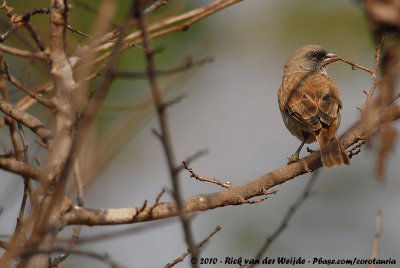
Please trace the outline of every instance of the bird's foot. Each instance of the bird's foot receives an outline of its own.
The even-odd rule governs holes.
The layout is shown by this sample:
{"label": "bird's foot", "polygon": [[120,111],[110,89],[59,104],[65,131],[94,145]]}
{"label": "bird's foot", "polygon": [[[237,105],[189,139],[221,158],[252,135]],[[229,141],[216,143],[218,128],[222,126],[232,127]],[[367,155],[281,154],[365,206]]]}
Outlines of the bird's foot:
{"label": "bird's foot", "polygon": [[307,152],[311,154],[312,154],[317,151],[314,151],[316,150],[311,149],[308,147],[307,148]]}
{"label": "bird's foot", "polygon": [[287,159],[289,160],[287,164],[289,165],[293,163],[295,163],[299,161],[299,155],[300,154],[296,153],[294,154]]}

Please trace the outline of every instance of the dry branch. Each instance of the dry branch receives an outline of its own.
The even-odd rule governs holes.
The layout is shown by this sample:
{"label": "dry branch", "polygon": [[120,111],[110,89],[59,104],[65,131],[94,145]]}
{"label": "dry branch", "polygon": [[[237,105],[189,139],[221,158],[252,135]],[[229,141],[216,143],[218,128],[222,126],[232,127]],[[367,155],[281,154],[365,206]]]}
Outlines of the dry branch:
{"label": "dry branch", "polygon": [[[378,257],[379,249],[379,242],[383,231],[382,224],[382,211],[380,210],[378,210],[375,216],[375,233],[374,238],[371,242],[371,249],[370,260],[376,259]],[[375,268],[375,264],[373,263],[368,265],[368,268]]]}
{"label": "dry branch", "polygon": [[[185,209],[183,200],[181,187],[178,175],[178,168],[176,163],[171,139],[166,110],[166,106],[161,97],[160,90],[156,74],[156,67],[154,55],[154,49],[150,42],[151,41],[143,11],[143,0],[135,0],[133,7],[133,16],[136,21],[142,37],[143,39],[143,45],[147,66],[146,65],[148,79],[154,104],[156,108],[158,121],[160,129],[160,138],[167,163],[170,177],[173,189],[172,195],[176,204],[184,233],[184,236],[192,257],[195,258],[198,256],[198,249],[195,244],[190,224],[190,217]],[[194,268],[198,267],[197,263],[191,263],[192,267]],[[155,208],[150,211],[153,212]]]}
{"label": "dry branch", "polygon": [[23,124],[40,137],[42,141],[46,144],[50,143],[53,137],[52,132],[46,128],[45,124],[43,123],[32,115],[16,108],[2,98],[0,96],[0,110],[15,120]]}
{"label": "dry branch", "polygon": [[[183,261],[190,253],[190,249],[189,249],[176,259],[171,262],[167,263],[164,267],[165,268],[170,268]],[[221,226],[218,225],[210,234],[199,243],[195,246],[198,248],[202,248],[207,241],[218,232],[221,230]]]}
{"label": "dry branch", "polygon": [[[313,187],[319,174],[317,169],[311,176],[303,192],[294,203],[290,206],[278,227],[276,229],[266,240],[259,251],[253,259],[260,260],[265,253],[271,245],[277,238],[288,226],[289,222],[296,212],[304,202],[308,198]],[[250,265],[249,268],[256,266],[254,265]]]}
{"label": "dry branch", "polygon": [[43,181],[42,178],[41,170],[38,168],[36,168],[25,163],[21,161],[18,161],[14,159],[2,157],[0,157],[0,168],[13,173],[21,175],[21,176],[29,178],[40,181]]}
{"label": "dry branch", "polygon": [[[319,151],[303,158],[298,162],[280,168],[264,175],[242,186],[234,187],[227,191],[196,195],[185,199],[184,204],[186,212],[203,211],[230,205],[239,205],[244,203],[244,201],[255,197],[265,195],[270,188],[274,187],[303,174],[311,172],[321,167],[320,155]],[[154,208],[150,216],[147,208],[137,216],[138,208],[98,209],[87,209],[78,207],[74,207],[64,215],[64,222],[68,225],[80,224],[92,226],[95,225],[106,225],[125,224],[132,223],[133,219],[137,222],[157,220],[177,216],[179,212],[174,201],[160,204]],[[360,140],[371,136],[379,131],[381,125],[400,118],[400,107],[389,107],[376,114],[375,121],[372,122],[373,128],[370,128],[370,124],[365,124],[372,119],[363,117],[341,136],[340,140],[344,147],[348,148]]]}
{"label": "dry branch", "polygon": [[190,173],[191,177],[203,182],[207,182],[215,184],[225,188],[229,189],[232,187],[230,181],[227,181],[224,183],[214,178],[207,178],[199,175],[194,172],[192,168],[189,167],[185,161],[182,162],[182,163],[185,169]]}
{"label": "dry branch", "polygon": [[[74,226],[74,233],[67,246],[62,248],[55,247],[58,231],[69,225],[117,225],[156,220],[178,216],[182,224],[188,250],[169,265],[173,266],[191,253],[196,258],[199,248],[218,231],[219,227],[199,244],[195,244],[190,224],[191,213],[232,205],[252,204],[264,201],[266,195],[276,192],[269,189],[301,175],[321,168],[319,151],[295,163],[263,175],[244,185],[232,188],[230,184],[200,176],[185,164],[179,166],[175,161],[166,112],[169,106],[181,100],[181,96],[167,100],[162,99],[162,92],[157,77],[164,75],[172,75],[209,61],[208,57],[200,61],[190,60],[175,68],[158,71],[155,64],[155,50],[151,43],[152,39],[188,29],[203,19],[240,1],[236,0],[215,0],[205,6],[147,24],[146,17],[166,4],[168,0],[151,0],[144,9],[144,0],[133,1],[131,12],[120,28],[109,31],[109,26],[116,27],[112,22],[118,1],[103,1],[98,11],[94,31],[87,35],[68,25],[68,5],[66,0],[51,0],[52,9],[37,9],[20,16],[13,13],[13,9],[4,0],[0,10],[4,7],[12,25],[0,37],[4,41],[12,34],[17,34],[22,26],[29,32],[38,52],[14,48],[0,43],[0,51],[14,56],[27,58],[32,61],[40,60],[51,67],[51,80],[34,90],[8,73],[7,65],[2,66],[3,98],[0,98],[0,109],[6,116],[4,120],[0,120],[0,127],[6,122],[9,128],[10,139],[13,147],[0,157],[0,168],[21,175],[25,180],[23,197],[14,233],[7,242],[0,242],[0,246],[7,250],[0,260],[0,266],[7,266],[12,258],[22,257],[17,265],[21,267],[38,267],[57,266],[71,254],[78,254],[97,259],[114,267],[118,266],[106,255],[75,250],[78,240],[80,226]],[[98,114],[112,83],[119,78],[148,78],[157,112],[160,130],[155,132],[162,143],[168,164],[172,184],[173,202],[160,202],[165,190],[160,192],[152,205],[147,205],[147,201],[137,208],[93,209],[83,207],[83,183],[79,170],[77,159],[83,141],[89,128]],[[370,69],[342,59],[346,63],[370,73],[374,79],[371,91],[366,93],[367,101],[360,119],[340,139],[352,157],[361,151],[361,146],[380,131],[382,138],[378,170],[384,170],[387,156],[397,137],[391,123],[400,117],[399,106],[390,106],[398,96],[393,89],[399,73],[393,68],[400,56],[399,50],[385,49],[386,70],[382,75],[391,78],[380,83],[378,100],[372,103],[372,97],[377,85],[378,64],[380,60],[380,45],[376,55],[376,69]],[[184,199],[180,187],[178,175],[185,167],[195,179],[214,183],[229,189],[224,191],[197,195]],[[19,124],[29,128],[41,139],[49,153],[42,167],[31,165],[28,160],[28,144]],[[123,51],[134,47],[141,49],[145,53],[147,68],[146,72],[117,71],[118,59]],[[399,28],[399,20],[383,16],[379,12],[378,1],[363,0],[379,36],[386,28],[386,23]],[[55,112],[55,129],[51,131],[41,121],[25,111],[35,103],[40,103]],[[30,22],[31,15],[50,13],[50,44],[43,43],[38,33]],[[90,41],[77,48],[72,55],[67,54],[66,30],[90,37]],[[74,206],[66,194],[66,184],[73,170],[77,184],[78,206]],[[6,80],[27,94],[14,105],[8,102]],[[104,75],[88,100],[86,95],[87,84],[103,70]],[[288,213],[277,231],[277,235],[283,230],[292,214]],[[54,90],[54,99],[47,99],[41,94]],[[62,253],[50,263],[49,253]],[[261,256],[271,242],[267,240],[259,255]],[[371,256],[377,251],[377,243],[372,245]],[[187,163],[199,156],[201,152],[188,158]],[[26,208],[29,200],[31,209],[30,214]],[[392,10],[392,14],[400,14],[398,10]],[[30,179],[38,181],[30,185]],[[376,239],[380,235],[377,226]]]}

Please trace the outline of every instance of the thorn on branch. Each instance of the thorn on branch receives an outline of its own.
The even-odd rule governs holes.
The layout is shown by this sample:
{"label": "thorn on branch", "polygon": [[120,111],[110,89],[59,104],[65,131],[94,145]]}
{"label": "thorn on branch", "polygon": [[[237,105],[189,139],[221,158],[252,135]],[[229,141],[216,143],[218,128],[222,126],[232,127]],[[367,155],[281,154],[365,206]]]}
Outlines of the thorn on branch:
{"label": "thorn on branch", "polygon": [[184,160],[182,163],[184,167],[191,175],[190,177],[203,182],[209,182],[220,186],[225,188],[230,189],[232,186],[230,181],[226,181],[225,183],[221,182],[218,180],[214,178],[209,178],[203,177],[195,173],[192,168],[188,167],[187,163]]}
{"label": "thorn on branch", "polygon": [[140,213],[142,213],[146,208],[147,204],[147,200],[146,199],[143,203],[142,207],[138,209],[136,207],[136,212],[133,218],[132,217],[132,222],[136,222],[137,219]]}
{"label": "thorn on branch", "polygon": [[160,200],[162,196],[163,196],[166,191],[164,188],[163,188],[159,194],[157,196],[155,200],[155,203],[151,206],[149,210],[149,214],[152,215],[154,208],[158,206],[160,204]]}

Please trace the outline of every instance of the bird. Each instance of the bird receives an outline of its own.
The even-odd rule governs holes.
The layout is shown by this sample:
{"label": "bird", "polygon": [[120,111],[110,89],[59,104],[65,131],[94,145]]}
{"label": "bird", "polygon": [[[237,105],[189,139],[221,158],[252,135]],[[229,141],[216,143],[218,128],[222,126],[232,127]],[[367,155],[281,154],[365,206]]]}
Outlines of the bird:
{"label": "bird", "polygon": [[349,158],[337,137],[337,131],[341,120],[340,111],[342,108],[342,103],[340,93],[334,81],[327,73],[327,65],[332,63],[341,59],[338,55],[329,52],[319,45],[307,45],[297,49],[286,62],[281,85],[278,91],[278,102],[280,111],[285,125],[289,132],[300,140],[301,144],[294,154],[289,158],[289,164],[299,161],[299,154],[304,144],[308,144],[317,141],[320,147],[321,161],[323,166],[329,168],[339,165],[350,164]]}

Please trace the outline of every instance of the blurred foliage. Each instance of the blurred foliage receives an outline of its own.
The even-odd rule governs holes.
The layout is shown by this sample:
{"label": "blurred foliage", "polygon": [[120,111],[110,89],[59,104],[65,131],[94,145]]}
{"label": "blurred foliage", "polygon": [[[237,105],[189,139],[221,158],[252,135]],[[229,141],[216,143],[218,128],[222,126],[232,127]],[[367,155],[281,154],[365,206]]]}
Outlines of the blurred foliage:
{"label": "blurred foliage", "polygon": [[363,50],[360,51],[359,47],[365,47],[365,40],[371,39],[370,46],[374,47],[365,16],[361,8],[352,2],[347,0],[325,1],[315,0],[293,1],[284,0],[279,2],[277,10],[280,22],[275,25],[279,42],[282,46],[291,48],[300,46],[306,44],[316,43],[331,50],[339,50],[343,54],[348,55],[361,53],[365,55]]}
{"label": "blurred foliage", "polygon": [[[93,128],[86,150],[90,155],[86,155],[88,161],[97,166],[96,172],[110,160],[116,152],[125,145],[127,141],[150,114],[152,103],[147,79],[131,80],[116,79],[110,89],[102,110]],[[156,57],[158,69],[168,69],[181,64],[189,56],[196,58],[204,55],[204,51],[198,45],[202,30],[198,23],[187,31],[173,33],[153,41],[155,47],[160,51]],[[70,0],[69,5],[68,22],[71,27],[89,35],[97,25],[93,25],[96,19],[97,10],[103,0],[86,1],[82,0]],[[7,55],[6,58],[9,64],[11,73],[32,87],[39,85],[50,78],[48,65],[43,63],[34,63],[28,60]],[[199,5],[203,6],[207,1],[196,3],[183,0],[172,1],[147,18],[149,24],[158,20],[181,14]],[[130,48],[122,53],[119,62],[119,68],[126,71],[139,72],[146,72],[144,54],[140,46]],[[11,35],[4,43],[7,45],[37,52],[36,46],[25,29],[20,29]],[[50,0],[39,0],[35,1],[19,1],[9,2],[8,5],[14,8],[13,14],[23,15],[36,9],[49,8]],[[43,41],[47,46],[49,39],[49,14],[39,14],[31,17],[30,21]],[[118,29],[128,15],[131,0],[117,1],[117,8],[113,22],[109,30]],[[88,41],[86,37],[67,31],[67,48],[69,55],[73,54],[77,46]],[[161,79],[160,86],[167,91],[175,86],[177,82],[184,73]],[[3,34],[10,26],[9,18],[5,15],[5,9],[0,14],[0,30]],[[102,73],[90,85],[89,92],[93,92],[102,80]],[[11,87],[11,97],[17,101],[24,95],[20,92]],[[35,113],[43,113],[41,106],[35,106]],[[135,27],[131,31],[136,31]]]}

